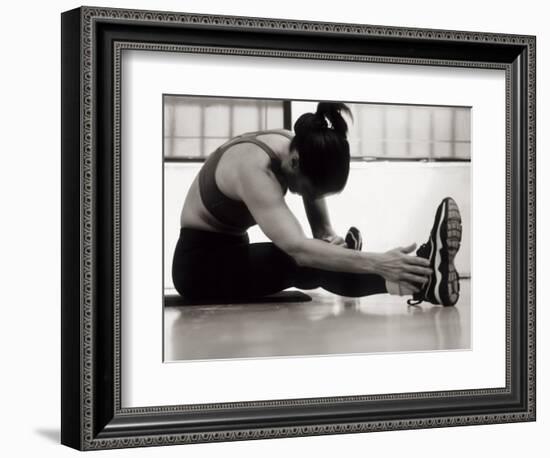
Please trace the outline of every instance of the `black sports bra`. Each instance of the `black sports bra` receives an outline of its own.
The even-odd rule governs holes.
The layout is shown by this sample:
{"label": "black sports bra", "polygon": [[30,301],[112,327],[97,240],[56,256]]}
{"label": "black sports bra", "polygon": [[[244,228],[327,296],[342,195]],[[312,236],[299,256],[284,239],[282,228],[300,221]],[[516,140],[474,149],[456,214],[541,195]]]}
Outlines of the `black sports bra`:
{"label": "black sports bra", "polygon": [[268,130],[244,133],[223,144],[214,151],[207,159],[203,165],[199,173],[199,190],[202,201],[206,208],[219,222],[240,232],[244,232],[250,227],[256,224],[255,220],[244,202],[230,198],[223,194],[217,185],[215,179],[215,174],[217,166],[224,152],[231,146],[241,143],[253,143],[259,146],[271,157],[272,168],[276,173],[280,165],[279,159],[271,148],[265,143],[256,138],[256,136],[267,133],[276,133],[292,139],[292,135],[284,131]]}

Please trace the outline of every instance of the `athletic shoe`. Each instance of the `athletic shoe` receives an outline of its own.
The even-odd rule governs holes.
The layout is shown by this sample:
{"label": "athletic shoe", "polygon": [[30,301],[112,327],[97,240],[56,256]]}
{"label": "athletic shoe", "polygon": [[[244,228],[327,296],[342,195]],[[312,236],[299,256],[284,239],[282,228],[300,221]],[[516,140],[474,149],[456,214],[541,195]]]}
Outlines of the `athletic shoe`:
{"label": "athletic shoe", "polygon": [[361,251],[362,247],[362,237],[360,232],[357,228],[352,226],[348,231],[345,237],[345,241],[347,248],[355,250]]}
{"label": "athletic shoe", "polygon": [[433,272],[429,279],[418,293],[414,293],[413,298],[406,301],[410,305],[416,305],[424,301],[445,306],[454,306],[458,300],[460,288],[459,277],[454,264],[454,260],[460,246],[462,232],[461,217],[459,209],[454,199],[447,197],[441,203],[437,209],[429,240],[417,249],[416,255],[429,260]]}

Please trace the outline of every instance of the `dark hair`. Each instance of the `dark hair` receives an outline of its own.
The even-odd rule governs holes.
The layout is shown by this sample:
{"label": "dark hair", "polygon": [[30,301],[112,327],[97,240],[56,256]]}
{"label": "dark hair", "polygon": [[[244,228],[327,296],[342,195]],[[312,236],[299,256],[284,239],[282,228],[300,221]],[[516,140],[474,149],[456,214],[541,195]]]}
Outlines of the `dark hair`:
{"label": "dark hair", "polygon": [[300,116],[294,125],[295,135],[290,144],[290,149],[296,149],[299,156],[299,165],[301,173],[310,179],[315,188],[327,193],[340,192],[345,186],[349,173],[350,152],[347,138],[348,126],[340,111],[346,112],[353,121],[352,113],[344,103],[328,102],[319,102],[315,113],[306,113]]}

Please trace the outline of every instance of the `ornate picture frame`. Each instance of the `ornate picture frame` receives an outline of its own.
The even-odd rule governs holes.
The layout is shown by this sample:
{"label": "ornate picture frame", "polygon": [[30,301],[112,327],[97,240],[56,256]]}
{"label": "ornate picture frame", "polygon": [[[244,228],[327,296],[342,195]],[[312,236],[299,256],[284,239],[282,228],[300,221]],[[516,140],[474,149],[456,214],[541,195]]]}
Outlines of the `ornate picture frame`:
{"label": "ornate picture frame", "polygon": [[[535,102],[535,37],[529,36],[258,18],[84,7],[62,13],[62,444],[84,450],[408,429],[529,421],[535,421]],[[238,402],[127,408],[121,404],[121,236],[120,130],[121,54],[125,50],[140,50],[310,59],[504,70],[506,77],[506,383],[504,387],[446,391],[432,391]]]}

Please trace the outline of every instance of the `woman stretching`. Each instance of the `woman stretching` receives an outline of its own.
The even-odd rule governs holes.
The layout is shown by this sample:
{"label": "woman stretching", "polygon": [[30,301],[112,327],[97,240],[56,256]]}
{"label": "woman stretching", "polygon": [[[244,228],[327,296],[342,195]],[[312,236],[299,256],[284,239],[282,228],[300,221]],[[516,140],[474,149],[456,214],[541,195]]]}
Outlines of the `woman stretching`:
{"label": "woman stretching", "polygon": [[[319,103],[316,112],[303,114],[294,125],[295,135],[284,129],[251,132],[237,136],[220,146],[205,162],[187,194],[181,215],[181,229],[174,255],[172,273],[175,288],[180,294],[193,299],[212,299],[227,302],[276,293],[290,287],[305,289],[322,288],[338,295],[355,297],[386,293],[412,296],[416,303],[424,300],[441,305],[454,305],[458,299],[459,290],[458,275],[454,267],[454,257],[459,247],[461,235],[460,213],[453,199],[446,197],[438,208],[429,240],[412,255],[416,244],[378,253],[349,249],[346,243],[331,227],[325,197],[343,191],[348,178],[350,159],[346,122],[341,113],[351,114],[347,106],[341,103]],[[283,198],[287,191],[301,195],[313,237],[308,238]],[[250,243],[246,230],[257,223],[271,243]],[[356,230],[347,235],[355,241],[354,248],[360,248]]]}

